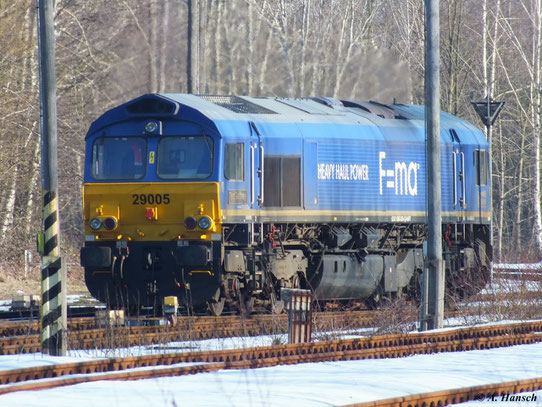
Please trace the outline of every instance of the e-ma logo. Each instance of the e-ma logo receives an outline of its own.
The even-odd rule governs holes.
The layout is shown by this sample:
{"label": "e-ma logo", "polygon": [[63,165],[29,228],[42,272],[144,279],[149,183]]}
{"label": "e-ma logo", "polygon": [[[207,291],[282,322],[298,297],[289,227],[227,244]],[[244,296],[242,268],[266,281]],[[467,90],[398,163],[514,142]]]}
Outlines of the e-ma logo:
{"label": "e-ma logo", "polygon": [[395,195],[404,195],[417,196],[418,192],[417,184],[418,172],[420,164],[416,162],[411,162],[407,164],[406,162],[395,162],[392,169],[383,169],[383,163],[386,157],[386,152],[381,151],[379,154],[379,167],[380,189],[380,195],[383,195],[384,182],[385,180],[385,188],[395,189]]}

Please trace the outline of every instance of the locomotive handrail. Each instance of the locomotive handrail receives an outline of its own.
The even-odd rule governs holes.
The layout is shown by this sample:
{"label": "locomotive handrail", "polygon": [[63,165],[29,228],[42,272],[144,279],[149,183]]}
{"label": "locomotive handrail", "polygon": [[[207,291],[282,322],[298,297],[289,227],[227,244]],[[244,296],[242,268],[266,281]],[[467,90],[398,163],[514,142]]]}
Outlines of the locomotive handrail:
{"label": "locomotive handrail", "polygon": [[262,206],[264,201],[264,149],[263,145],[260,145],[260,151],[261,155],[260,162],[260,166],[261,170],[260,175],[260,200],[259,205]]}
{"label": "locomotive handrail", "polygon": [[261,135],[256,125],[253,121],[249,121],[250,126],[258,136],[258,140],[260,144],[260,153],[261,155],[259,164],[260,168],[258,172],[260,177],[260,194],[258,198],[258,204],[261,206],[264,200],[264,188],[263,190],[264,184],[264,148],[262,144],[261,146],[262,141],[261,139]]}
{"label": "locomotive handrail", "polygon": [[457,190],[457,164],[456,162],[457,158],[457,154],[454,152],[452,152],[453,158],[453,202],[454,210],[457,205],[458,201]]}
{"label": "locomotive handrail", "polygon": [[250,161],[251,191],[251,205],[253,205],[255,201],[255,191],[254,170],[254,148],[251,143],[250,148]]}
{"label": "locomotive handrail", "polygon": [[465,153],[461,152],[461,163],[462,183],[462,200],[463,198],[462,207],[466,209],[466,195],[465,168],[465,163],[464,154]]}

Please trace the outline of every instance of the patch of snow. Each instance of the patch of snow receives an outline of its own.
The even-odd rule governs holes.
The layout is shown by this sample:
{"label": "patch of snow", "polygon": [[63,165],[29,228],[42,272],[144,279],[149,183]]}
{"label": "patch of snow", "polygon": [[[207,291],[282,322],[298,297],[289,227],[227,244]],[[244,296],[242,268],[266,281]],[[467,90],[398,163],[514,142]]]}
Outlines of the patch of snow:
{"label": "patch of snow", "polygon": [[532,344],[500,349],[412,356],[407,358],[315,363],[247,370],[230,370],[186,376],[140,380],[132,382],[110,381],[100,381],[35,392],[19,392],[0,396],[0,405],[12,406],[39,407],[53,403],[56,407],[93,407],[97,405],[143,407],[151,405],[168,407],[188,405],[193,406],[315,406],[341,405],[448,389],[533,378],[542,376],[542,344]]}

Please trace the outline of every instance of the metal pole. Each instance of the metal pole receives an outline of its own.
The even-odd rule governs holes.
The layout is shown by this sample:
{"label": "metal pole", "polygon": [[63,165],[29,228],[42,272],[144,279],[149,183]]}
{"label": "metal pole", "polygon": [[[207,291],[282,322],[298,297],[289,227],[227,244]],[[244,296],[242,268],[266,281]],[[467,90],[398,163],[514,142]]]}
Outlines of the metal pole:
{"label": "metal pole", "polygon": [[[487,99],[487,118],[486,124],[487,130],[488,152],[490,160],[489,171],[489,181],[491,185],[493,184],[492,175],[492,164],[493,160],[492,149],[492,123],[491,104],[491,100],[488,92]],[[491,247],[493,247],[493,213],[491,209],[490,214],[490,232],[489,234]],[[490,208],[493,208],[492,203],[492,194],[490,191],[489,196]],[[500,110],[500,108],[494,118],[495,120]]]}
{"label": "metal pole", "polygon": [[60,252],[59,213],[58,209],[57,144],[56,80],[55,59],[55,45],[53,19],[54,7],[54,0],[37,0],[37,12],[40,88],[40,106],[41,158],[43,209],[44,228],[38,239],[40,252],[42,256],[42,279],[41,288],[42,298],[40,310],[41,324],[41,345],[42,353],[57,356],[64,356],[66,352],[66,335],[67,315],[65,281],[66,281],[65,270],[62,266]]}
{"label": "metal pole", "polygon": [[196,52],[195,71],[196,69],[195,76],[195,85],[196,93],[199,94],[201,93],[200,84],[200,68],[201,54],[200,56],[201,48],[201,5],[199,0],[196,0],[196,7],[197,7],[196,11],[197,15],[196,22],[197,26],[196,35],[197,35],[196,40]]}
{"label": "metal pole", "polygon": [[199,14],[200,6],[198,0],[187,0],[187,12],[188,16],[187,29],[187,93],[199,93],[199,33]]}
{"label": "metal pole", "polygon": [[427,152],[428,208],[428,228],[427,253],[425,261],[423,281],[427,283],[421,292],[427,294],[423,301],[426,306],[421,307],[420,324],[420,330],[429,330],[442,327],[444,310],[444,272],[442,254],[441,188],[440,130],[440,99],[439,66],[440,53],[439,48],[439,0],[425,0],[426,36],[425,78],[426,130],[427,142],[426,146]]}
{"label": "metal pole", "polygon": [[[487,126],[487,139],[488,143],[489,165],[489,182],[491,186],[493,185],[492,172],[493,159],[492,150],[492,125],[491,121],[488,121]],[[489,238],[491,250],[491,260],[493,260],[493,220],[493,210],[492,187],[489,192],[490,221],[489,232]],[[492,285],[494,280],[493,261],[490,261],[490,278],[489,280],[490,286]],[[487,103],[487,112],[489,118],[490,116],[490,101],[489,94],[488,92]]]}
{"label": "metal pole", "polygon": [[[475,110],[486,127],[487,132],[488,152],[490,161],[489,166],[489,182],[492,186],[492,161],[492,125],[497,118],[504,106],[506,102],[500,102],[492,101],[488,92],[485,101],[476,102],[472,101],[471,103]],[[487,254],[492,260],[493,256],[493,214],[490,210],[490,227],[489,225],[490,253]],[[490,284],[493,280],[493,269],[492,262],[490,262]],[[489,207],[492,208],[492,192],[489,190]]]}
{"label": "metal pole", "polygon": [[187,71],[187,93],[194,93],[193,74],[193,68],[194,70],[193,62],[194,62],[192,45],[193,41],[193,25],[192,0],[187,0],[187,15],[188,19],[187,26],[187,57],[186,61]]}

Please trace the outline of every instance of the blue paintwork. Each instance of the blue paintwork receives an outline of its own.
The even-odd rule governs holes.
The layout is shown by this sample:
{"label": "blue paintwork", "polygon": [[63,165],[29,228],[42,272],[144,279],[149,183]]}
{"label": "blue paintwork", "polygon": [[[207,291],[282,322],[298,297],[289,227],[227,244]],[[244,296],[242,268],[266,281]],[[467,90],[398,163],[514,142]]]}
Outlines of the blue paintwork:
{"label": "blue paintwork", "polygon": [[[418,214],[425,211],[426,207],[424,107],[411,105],[392,105],[393,109],[408,120],[384,119],[370,113],[337,105],[332,107],[304,99],[287,100],[271,98],[243,98],[252,103],[263,106],[277,114],[257,114],[237,113],[193,95],[167,94],[163,95],[145,95],[107,112],[93,123],[86,137],[88,153],[97,136],[138,136],[145,134],[144,125],[151,119],[162,121],[162,136],[172,135],[205,134],[214,138],[215,169],[207,181],[221,182],[221,203],[223,209],[244,210],[260,210],[257,202],[251,202],[250,146],[254,147],[254,196],[260,195],[259,179],[256,171],[260,165],[259,151],[263,146],[264,156],[292,155],[301,157],[302,179],[302,204],[305,211],[361,211],[369,214]],[[489,212],[489,199],[480,199],[483,194],[489,195],[491,186],[478,187],[475,180],[474,153],[476,149],[489,150],[482,132],[466,121],[443,112],[441,116],[441,141],[442,210],[446,213],[464,214],[478,211]],[[242,142],[244,146],[244,161],[245,179],[241,181],[228,181],[224,176],[224,145],[228,142]],[[466,208],[455,202],[453,196],[454,180],[462,193],[460,175],[452,173],[453,152],[464,155]],[[171,113],[131,114],[126,110],[128,106],[146,99],[163,101],[171,105]],[[249,192],[246,204],[227,205],[229,189],[243,189]],[[154,164],[149,164],[145,177],[139,182],[160,182]],[[87,153],[84,183],[94,183],[89,171],[91,155]],[[160,136],[148,136],[148,151],[156,151]],[[459,140],[452,138],[451,129],[455,130]]]}

